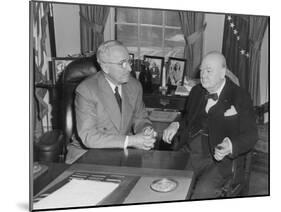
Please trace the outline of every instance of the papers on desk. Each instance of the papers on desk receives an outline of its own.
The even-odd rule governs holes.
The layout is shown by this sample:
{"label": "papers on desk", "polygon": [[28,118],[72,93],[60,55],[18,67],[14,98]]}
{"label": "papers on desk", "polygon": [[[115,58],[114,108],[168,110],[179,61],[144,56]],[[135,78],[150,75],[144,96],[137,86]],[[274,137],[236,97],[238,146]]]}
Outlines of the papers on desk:
{"label": "papers on desk", "polygon": [[111,193],[118,187],[119,183],[104,182],[89,180],[72,179],[72,180],[54,192],[42,199],[37,202],[33,204],[33,209],[61,208],[87,206],[92,206],[96,205],[100,202]]}
{"label": "papers on desk", "polygon": [[186,96],[190,95],[189,94],[189,93],[188,89],[184,86],[177,86],[175,93],[175,95]]}
{"label": "papers on desk", "polygon": [[186,96],[188,96],[190,92],[193,87],[194,86],[200,82],[198,79],[196,80],[197,79],[193,79],[187,80],[185,76],[184,81],[184,82],[183,86],[177,86],[175,93],[175,95]]}
{"label": "papers on desk", "polygon": [[170,111],[164,111],[154,110],[150,112],[149,119],[152,121],[166,122],[170,122],[174,121],[178,114],[178,112],[172,111],[174,112]]}

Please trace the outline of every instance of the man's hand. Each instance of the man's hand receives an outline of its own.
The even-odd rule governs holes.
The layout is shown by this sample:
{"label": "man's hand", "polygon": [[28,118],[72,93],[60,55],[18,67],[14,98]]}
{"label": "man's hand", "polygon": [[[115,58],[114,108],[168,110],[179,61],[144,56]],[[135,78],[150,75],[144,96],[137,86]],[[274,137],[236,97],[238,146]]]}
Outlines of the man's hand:
{"label": "man's hand", "polygon": [[157,136],[157,132],[150,126],[148,126],[143,129],[143,133],[145,136],[149,136],[153,138],[156,138]]}
{"label": "man's hand", "polygon": [[221,143],[216,146],[214,154],[214,158],[218,161],[220,161],[226,156],[232,153],[232,144],[229,138],[227,136]]}
{"label": "man's hand", "polygon": [[167,142],[167,143],[171,144],[171,142],[175,134],[176,134],[179,127],[179,123],[177,122],[173,122],[163,131],[163,135],[162,137],[163,141]]}
{"label": "man's hand", "polygon": [[129,136],[128,141],[128,146],[129,146],[140,149],[149,150],[153,148],[155,143],[156,139],[150,135],[144,135],[143,131],[142,133],[137,134],[132,136]]}

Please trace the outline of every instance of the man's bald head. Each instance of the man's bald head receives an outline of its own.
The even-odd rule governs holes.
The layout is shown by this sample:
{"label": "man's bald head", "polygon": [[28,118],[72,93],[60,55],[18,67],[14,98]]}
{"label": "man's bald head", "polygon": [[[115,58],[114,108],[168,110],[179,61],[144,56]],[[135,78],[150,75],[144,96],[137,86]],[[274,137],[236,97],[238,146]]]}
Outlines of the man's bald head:
{"label": "man's bald head", "polygon": [[200,68],[201,70],[200,75],[202,86],[212,93],[212,92],[216,92],[216,90],[220,87],[224,80],[226,71],[226,62],[225,58],[220,52],[214,51],[205,55],[202,61]]}
{"label": "man's bald head", "polygon": [[207,53],[204,57],[202,62],[203,64],[204,60],[211,61],[214,63],[218,63],[216,64],[219,65],[223,68],[226,68],[226,62],[225,58],[221,53],[216,51],[214,51]]}

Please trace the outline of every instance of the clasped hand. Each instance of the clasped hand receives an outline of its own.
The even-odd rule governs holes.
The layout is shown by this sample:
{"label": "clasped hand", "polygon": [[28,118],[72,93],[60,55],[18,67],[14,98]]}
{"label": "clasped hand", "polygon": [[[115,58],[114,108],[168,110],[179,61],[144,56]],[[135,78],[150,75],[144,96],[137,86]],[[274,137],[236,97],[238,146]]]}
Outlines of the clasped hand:
{"label": "clasped hand", "polygon": [[143,132],[137,134],[129,137],[129,142],[131,145],[132,146],[139,149],[149,150],[153,148],[155,143],[157,134],[152,127],[146,127],[143,131]]}

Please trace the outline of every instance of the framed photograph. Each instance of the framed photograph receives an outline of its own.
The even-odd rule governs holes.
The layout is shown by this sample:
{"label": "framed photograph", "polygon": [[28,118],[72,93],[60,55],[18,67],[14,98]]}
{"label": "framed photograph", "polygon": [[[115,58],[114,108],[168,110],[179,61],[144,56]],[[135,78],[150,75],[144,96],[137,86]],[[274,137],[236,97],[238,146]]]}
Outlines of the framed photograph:
{"label": "framed photograph", "polygon": [[64,71],[68,64],[69,64],[73,61],[79,59],[79,57],[59,57],[55,58],[52,58],[52,62],[51,60],[52,66],[52,80],[55,85],[58,81],[60,77],[62,72]]}
{"label": "framed photograph", "polygon": [[152,81],[152,85],[161,85],[162,73],[164,62],[164,57],[154,56],[152,56],[144,55],[144,63],[148,68],[148,69],[151,74]]}
{"label": "framed photograph", "polygon": [[168,61],[167,78],[167,84],[170,85],[176,86],[181,85],[183,85],[183,81],[185,72],[186,64],[186,60],[181,58],[169,57]]}
{"label": "framed photograph", "polygon": [[133,53],[129,53],[129,58],[132,63],[134,60],[134,54]]}

